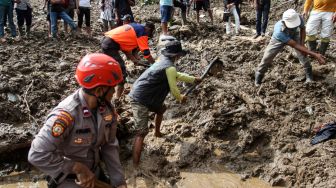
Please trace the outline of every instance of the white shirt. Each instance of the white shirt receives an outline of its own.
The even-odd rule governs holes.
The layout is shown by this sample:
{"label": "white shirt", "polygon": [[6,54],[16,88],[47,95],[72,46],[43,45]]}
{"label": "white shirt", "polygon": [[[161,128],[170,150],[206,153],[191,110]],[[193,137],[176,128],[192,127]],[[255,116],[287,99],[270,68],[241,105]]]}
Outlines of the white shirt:
{"label": "white shirt", "polygon": [[91,7],[90,4],[90,0],[79,0],[79,7]]}

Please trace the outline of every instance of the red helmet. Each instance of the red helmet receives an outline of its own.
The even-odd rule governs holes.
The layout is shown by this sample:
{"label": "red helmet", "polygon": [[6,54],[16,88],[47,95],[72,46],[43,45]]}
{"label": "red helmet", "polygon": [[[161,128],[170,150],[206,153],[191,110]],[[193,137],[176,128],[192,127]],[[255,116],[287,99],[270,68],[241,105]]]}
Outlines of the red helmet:
{"label": "red helmet", "polygon": [[99,53],[92,53],[94,54],[89,54],[83,57],[79,63],[77,67],[75,76],[78,83],[83,87],[89,89],[99,86],[114,86],[118,84],[123,81],[122,72],[119,63],[111,57],[107,55]]}

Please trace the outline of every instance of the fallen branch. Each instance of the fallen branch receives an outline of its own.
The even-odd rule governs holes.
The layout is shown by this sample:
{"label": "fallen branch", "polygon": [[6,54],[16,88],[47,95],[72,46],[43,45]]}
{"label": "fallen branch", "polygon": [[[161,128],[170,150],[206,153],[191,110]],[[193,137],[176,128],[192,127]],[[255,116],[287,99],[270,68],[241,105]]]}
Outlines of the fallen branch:
{"label": "fallen branch", "polygon": [[243,111],[247,109],[245,106],[242,106],[237,109],[231,111],[224,114],[222,115],[224,116],[228,116],[239,112]]}
{"label": "fallen branch", "polygon": [[29,90],[33,87],[34,81],[35,80],[32,80],[25,92],[23,97],[23,101],[25,102],[27,110],[28,110],[29,121],[32,122],[33,120],[35,124],[38,125],[37,120],[34,118],[35,117],[31,115],[30,107],[28,101],[27,102],[27,97]]}

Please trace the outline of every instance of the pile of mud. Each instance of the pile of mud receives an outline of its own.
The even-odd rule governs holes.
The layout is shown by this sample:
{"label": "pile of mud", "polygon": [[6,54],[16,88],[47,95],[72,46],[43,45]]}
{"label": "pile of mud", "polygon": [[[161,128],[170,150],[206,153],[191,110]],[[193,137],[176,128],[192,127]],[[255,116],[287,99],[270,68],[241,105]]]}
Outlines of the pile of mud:
{"label": "pile of mud", "polygon": [[[327,65],[319,65],[312,59],[315,83],[304,84],[304,70],[287,48],[275,58],[272,68],[266,75],[260,89],[254,86],[254,70],[260,61],[270,36],[258,41],[252,39],[255,19],[254,12],[251,7],[244,5],[242,10],[246,25],[239,36],[226,37],[223,22],[209,27],[207,15],[200,26],[191,23],[188,27],[176,25],[171,28],[171,33],[181,40],[184,47],[190,52],[177,63],[177,68],[182,72],[200,76],[210,60],[217,56],[224,62],[222,72],[206,78],[190,95],[186,104],[177,104],[171,96],[166,101],[168,107],[162,127],[163,138],[155,138],[151,132],[146,138],[142,161],[142,175],[153,180],[157,185],[174,186],[181,178],[181,171],[206,168],[215,165],[219,165],[241,175],[241,178],[258,177],[268,182],[272,185],[294,187],[331,187],[336,184],[335,160],[336,152],[336,141],[332,140],[313,146],[309,145],[313,135],[312,130],[315,125],[335,119],[336,113],[335,68],[336,50],[335,35],[327,55]],[[22,159],[11,160],[7,157],[10,150],[18,148],[26,148],[43,123],[45,117],[51,109],[78,87],[74,78],[74,70],[81,57],[88,53],[99,51],[99,42],[102,36],[99,23],[94,22],[93,40],[82,37],[75,39],[67,38],[61,33],[62,40],[54,42],[47,38],[47,31],[43,12],[35,11],[36,22],[32,38],[2,46],[0,50],[0,115],[1,119],[0,134],[1,167],[3,176],[17,170],[17,163],[24,167],[19,170],[31,170],[26,164],[22,164]],[[130,105],[126,96],[119,110],[122,117],[122,125],[120,138],[122,163],[126,165],[131,164],[132,132],[133,121]],[[143,15],[140,20],[153,20],[159,28],[159,6],[134,7],[135,15]],[[270,27],[280,18],[281,12],[293,4],[282,6],[283,0],[273,5]],[[144,69],[128,64],[130,77],[136,79]],[[180,84],[181,91],[185,93],[190,85]],[[158,35],[151,43],[155,52]],[[95,4],[92,10],[99,10]],[[180,23],[177,15],[175,23]],[[94,11],[95,19],[99,12]],[[20,150],[22,156],[27,154]],[[298,11],[303,6],[297,6]]]}

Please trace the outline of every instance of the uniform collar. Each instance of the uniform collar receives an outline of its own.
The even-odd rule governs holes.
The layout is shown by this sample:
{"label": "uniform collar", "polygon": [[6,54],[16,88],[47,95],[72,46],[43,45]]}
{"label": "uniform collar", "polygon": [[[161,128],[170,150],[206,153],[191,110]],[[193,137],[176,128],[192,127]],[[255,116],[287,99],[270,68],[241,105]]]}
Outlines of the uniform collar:
{"label": "uniform collar", "polygon": [[[84,117],[91,117],[92,115],[92,114],[84,97],[84,93],[83,89],[80,89],[79,92],[79,97],[82,108],[83,113]],[[107,106],[105,105],[106,106],[102,106],[98,107],[97,112],[101,114],[105,113],[106,111]]]}

